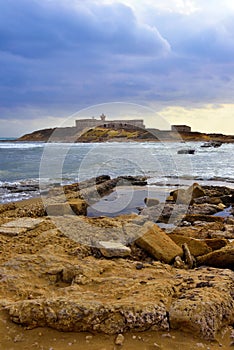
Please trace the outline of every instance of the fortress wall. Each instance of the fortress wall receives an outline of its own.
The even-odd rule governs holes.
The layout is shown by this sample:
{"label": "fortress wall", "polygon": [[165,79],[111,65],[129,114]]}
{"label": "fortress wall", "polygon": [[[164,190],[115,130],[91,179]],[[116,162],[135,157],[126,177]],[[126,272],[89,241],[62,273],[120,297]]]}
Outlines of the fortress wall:
{"label": "fortress wall", "polygon": [[105,120],[87,119],[79,119],[81,120],[76,120],[76,127],[79,131],[87,128],[91,128],[99,126],[102,126],[108,128],[127,128],[136,127],[145,129],[144,121],[140,119],[130,120],[112,120],[114,121],[109,120]]}
{"label": "fortress wall", "polygon": [[76,127],[58,127],[60,128],[56,128],[53,133],[53,137],[64,137],[73,136],[76,132]]}

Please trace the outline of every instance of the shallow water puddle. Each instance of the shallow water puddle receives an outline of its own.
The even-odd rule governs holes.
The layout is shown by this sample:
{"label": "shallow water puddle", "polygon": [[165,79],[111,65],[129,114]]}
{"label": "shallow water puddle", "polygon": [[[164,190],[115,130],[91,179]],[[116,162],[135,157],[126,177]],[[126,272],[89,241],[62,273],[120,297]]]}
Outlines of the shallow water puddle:
{"label": "shallow water puddle", "polygon": [[229,346],[230,342],[230,328],[225,329],[219,337],[219,342],[208,342],[184,333],[174,331],[169,333],[165,332],[152,332],[130,333],[124,335],[124,341],[122,346],[115,345],[115,340],[116,336],[110,336],[101,334],[95,335],[88,333],[68,333],[60,332],[47,328],[38,328],[31,330],[26,330],[22,327],[10,322],[5,314],[0,314],[0,350],[29,350],[33,349],[46,350],[70,350],[74,349],[91,350],[152,350],[156,349],[167,350],[187,350],[204,349],[209,350],[226,349],[234,348]]}

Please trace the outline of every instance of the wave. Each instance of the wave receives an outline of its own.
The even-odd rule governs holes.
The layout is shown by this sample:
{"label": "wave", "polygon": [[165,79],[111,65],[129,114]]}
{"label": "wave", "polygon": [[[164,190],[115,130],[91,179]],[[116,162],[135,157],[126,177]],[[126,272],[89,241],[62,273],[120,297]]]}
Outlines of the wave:
{"label": "wave", "polygon": [[0,149],[26,149],[43,148],[45,145],[45,143],[41,142],[26,143],[18,142],[0,142]]}

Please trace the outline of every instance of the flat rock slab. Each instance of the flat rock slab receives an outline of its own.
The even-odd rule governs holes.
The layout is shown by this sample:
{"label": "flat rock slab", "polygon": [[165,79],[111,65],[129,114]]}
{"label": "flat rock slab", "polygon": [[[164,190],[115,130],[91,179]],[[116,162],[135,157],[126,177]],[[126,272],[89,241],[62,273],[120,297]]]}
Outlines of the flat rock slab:
{"label": "flat rock slab", "polygon": [[112,257],[125,257],[130,255],[131,253],[131,249],[128,247],[119,242],[101,241],[99,242],[100,246],[100,250],[103,256],[111,258]]}
{"label": "flat rock slab", "polygon": [[19,218],[19,219],[11,221],[7,223],[2,225],[0,229],[5,228],[20,228],[29,229],[33,229],[40,225],[44,220],[44,219],[25,218]]}
{"label": "flat rock slab", "polygon": [[22,233],[24,233],[28,230],[27,229],[18,227],[5,227],[1,226],[0,229],[0,234],[2,235],[11,236],[9,237],[17,236]]}
{"label": "flat rock slab", "polygon": [[[200,268],[188,271],[175,269],[165,264],[157,262],[150,264],[145,263],[143,269],[136,269],[137,262],[128,260],[96,259],[92,257],[86,257],[74,263],[74,255],[71,259],[47,253],[38,255],[34,254],[25,256],[21,255],[6,262],[0,266],[1,274],[5,279],[0,296],[0,305],[7,310],[12,321],[23,326],[34,327],[49,327],[62,331],[76,331],[103,332],[107,334],[117,334],[123,332],[153,330],[151,331],[174,329],[189,331],[193,334],[208,339],[214,340],[217,333],[223,326],[233,325],[234,319],[234,272],[228,269]],[[37,287],[31,283],[37,275]],[[59,281],[66,284],[66,288],[61,288]],[[32,299],[28,299],[27,295],[32,295]],[[20,301],[18,294],[22,295]]]}
{"label": "flat rock slab", "polygon": [[80,216],[74,215],[67,215],[63,216],[52,216],[50,217],[53,222],[60,231],[68,237],[73,240],[77,242],[87,246],[98,247],[98,243],[101,241],[119,241],[124,243],[127,239],[126,235],[121,226],[115,226],[104,227],[96,225],[92,223],[86,218]]}

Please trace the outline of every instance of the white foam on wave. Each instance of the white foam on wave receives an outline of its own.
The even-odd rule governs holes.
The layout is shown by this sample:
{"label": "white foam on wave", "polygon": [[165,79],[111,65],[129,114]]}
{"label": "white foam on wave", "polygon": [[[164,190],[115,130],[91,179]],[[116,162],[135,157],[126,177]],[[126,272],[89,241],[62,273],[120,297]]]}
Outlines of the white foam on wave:
{"label": "white foam on wave", "polygon": [[13,142],[0,142],[0,149],[24,149],[39,148],[43,148],[45,145],[45,143],[41,142],[35,143],[31,143]]}

